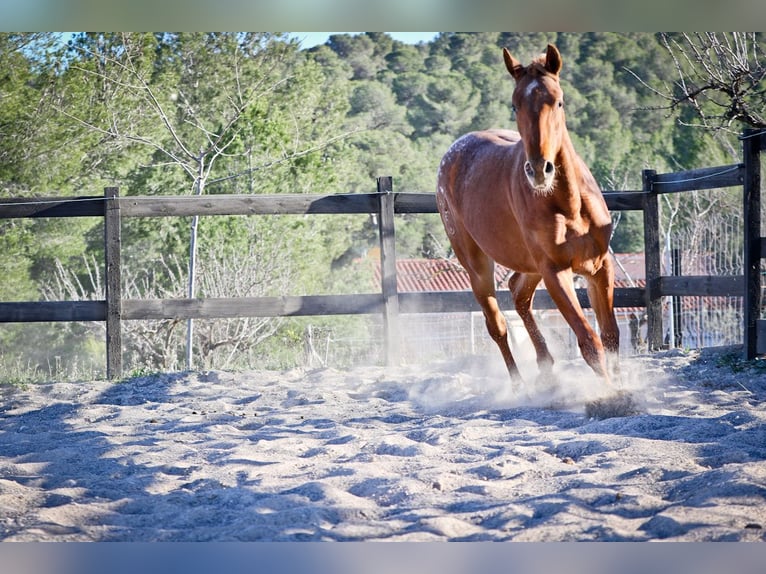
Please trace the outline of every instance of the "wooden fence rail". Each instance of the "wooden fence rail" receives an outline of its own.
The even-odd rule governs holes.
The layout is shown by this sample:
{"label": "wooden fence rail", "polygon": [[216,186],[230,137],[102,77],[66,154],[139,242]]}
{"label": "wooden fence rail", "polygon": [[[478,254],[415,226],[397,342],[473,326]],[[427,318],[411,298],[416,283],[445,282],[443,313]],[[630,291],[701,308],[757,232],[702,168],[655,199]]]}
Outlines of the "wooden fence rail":
{"label": "wooden fence rail", "polygon": [[[377,193],[322,195],[240,195],[119,197],[118,188],[106,188],[104,197],[29,200],[5,199],[0,202],[0,218],[71,217],[104,216],[106,288],[105,301],[0,302],[0,322],[106,321],[107,377],[121,377],[122,367],[121,320],[164,319],[198,319],[355,314],[382,314],[384,321],[387,363],[397,362],[400,350],[397,336],[399,313],[437,313],[481,310],[470,292],[422,293],[398,293],[396,285],[395,215],[410,213],[437,213],[434,193],[393,193],[391,177],[379,178]],[[334,214],[374,214],[378,216],[381,253],[381,292],[351,295],[321,295],[273,297],[152,300],[121,299],[121,219],[128,217],[168,217],[203,215]],[[741,164],[665,174],[643,171],[643,190],[604,193],[609,210],[643,210],[646,276],[646,288],[620,288],[615,290],[615,307],[647,307],[649,346],[655,350],[662,346],[662,296],[745,296],[745,354],[747,358],[766,352],[766,321],[760,319],[760,261],[766,239],[760,237],[760,152],[766,140],[760,133],[744,135],[745,161]],[[660,194],[743,185],[746,222],[745,259],[745,276],[709,277],[674,277],[661,275],[658,198]],[[546,291],[536,295],[535,306],[540,309],[556,308]],[[583,306],[589,306],[586,289],[576,290]]]}

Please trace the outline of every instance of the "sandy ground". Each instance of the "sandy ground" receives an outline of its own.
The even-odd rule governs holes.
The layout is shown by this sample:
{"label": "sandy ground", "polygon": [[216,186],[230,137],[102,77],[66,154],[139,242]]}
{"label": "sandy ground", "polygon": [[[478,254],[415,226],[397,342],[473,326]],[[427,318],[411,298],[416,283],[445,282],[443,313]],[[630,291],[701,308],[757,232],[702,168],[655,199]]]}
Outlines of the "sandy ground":
{"label": "sandy ground", "polygon": [[[22,389],[4,387],[0,407],[0,540],[9,541],[677,541],[757,541],[766,539],[766,370],[762,362],[741,365],[730,348],[696,352],[671,351],[624,360],[620,389],[631,396],[637,409],[606,418],[588,417],[584,405],[609,393],[580,360],[558,363],[556,386],[512,388],[496,356],[461,358],[448,362],[404,367],[164,374],[112,383],[101,381],[41,384]],[[527,379],[534,379],[534,365],[521,365]]]}

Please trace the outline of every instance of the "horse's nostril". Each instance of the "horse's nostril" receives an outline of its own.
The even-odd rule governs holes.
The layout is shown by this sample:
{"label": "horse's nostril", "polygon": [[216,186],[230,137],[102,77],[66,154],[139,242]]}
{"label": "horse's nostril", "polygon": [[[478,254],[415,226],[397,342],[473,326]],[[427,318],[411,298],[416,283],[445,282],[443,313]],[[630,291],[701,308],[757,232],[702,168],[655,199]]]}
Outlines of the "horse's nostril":
{"label": "horse's nostril", "polygon": [[549,161],[546,161],[545,164],[544,170],[547,175],[553,174],[555,169],[553,163]]}
{"label": "horse's nostril", "polygon": [[530,177],[534,177],[534,169],[529,161],[526,161],[524,165],[524,169],[526,174]]}

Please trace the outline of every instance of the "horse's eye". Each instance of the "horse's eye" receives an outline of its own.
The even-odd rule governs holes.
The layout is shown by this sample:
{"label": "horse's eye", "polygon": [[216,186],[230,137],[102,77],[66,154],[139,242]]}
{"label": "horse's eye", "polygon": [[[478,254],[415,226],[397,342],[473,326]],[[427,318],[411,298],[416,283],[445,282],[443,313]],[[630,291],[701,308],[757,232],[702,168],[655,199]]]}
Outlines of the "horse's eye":
{"label": "horse's eye", "polygon": [[558,106],[559,108],[563,108],[564,104],[563,100],[559,100],[558,102]]}
{"label": "horse's eye", "polygon": [[516,113],[517,112],[517,108],[516,106],[512,104],[511,109],[513,113]]}

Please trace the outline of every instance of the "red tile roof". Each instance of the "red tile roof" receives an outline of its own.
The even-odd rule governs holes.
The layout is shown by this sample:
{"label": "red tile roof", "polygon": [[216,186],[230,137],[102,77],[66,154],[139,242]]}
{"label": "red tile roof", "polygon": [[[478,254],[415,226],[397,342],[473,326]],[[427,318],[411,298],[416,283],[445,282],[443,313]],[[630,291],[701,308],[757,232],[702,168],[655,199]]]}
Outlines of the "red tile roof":
{"label": "red tile roof", "polygon": [[[397,292],[433,292],[470,290],[470,284],[468,274],[456,259],[397,259],[396,263],[397,273]],[[616,269],[616,286],[644,286],[644,260],[643,253],[636,254],[618,254],[617,258],[622,263],[624,270],[618,265]],[[497,287],[504,287],[511,272],[506,268],[496,264],[495,279]],[[376,261],[374,275],[376,284],[380,285],[380,264]]]}
{"label": "red tile roof", "polygon": [[616,263],[615,268],[615,282],[624,282],[624,286],[628,286],[631,280],[642,286],[645,282],[645,261],[643,252],[637,253],[621,253],[615,254]]}

